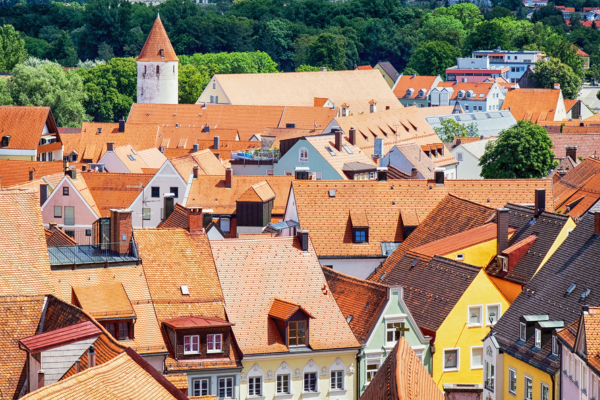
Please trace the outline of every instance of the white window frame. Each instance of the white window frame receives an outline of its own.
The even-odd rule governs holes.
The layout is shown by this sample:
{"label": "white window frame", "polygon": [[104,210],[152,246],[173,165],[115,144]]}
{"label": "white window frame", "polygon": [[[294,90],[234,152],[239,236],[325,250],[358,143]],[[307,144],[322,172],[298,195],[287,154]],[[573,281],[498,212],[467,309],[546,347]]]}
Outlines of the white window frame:
{"label": "white window frame", "polygon": [[[377,362],[367,362],[365,369],[365,385],[369,385],[370,383],[375,377],[381,365],[381,363]],[[371,370],[368,369],[369,365],[376,365],[377,367],[375,371]],[[372,373],[372,375],[370,379],[369,378],[369,374]]]}
{"label": "white window frame", "polygon": [[[276,387],[275,389],[276,395],[280,395],[291,394],[291,378],[290,374],[278,374],[276,377]],[[281,386],[283,389],[283,377],[287,377],[287,391],[279,391],[280,376],[282,379]]]}
{"label": "white window frame", "polygon": [[[470,369],[473,370],[482,370],[484,365],[484,357],[483,346],[471,346],[470,350]],[[481,365],[477,366],[478,365],[474,365],[473,358],[473,351],[477,349],[481,349]]]}
{"label": "white window frame", "polygon": [[[484,360],[484,364],[485,368],[483,374],[484,372],[484,387],[489,387],[493,391],[495,387],[495,364],[489,361]],[[492,384],[491,385],[487,385],[487,380],[490,380]]]}
{"label": "white window frame", "polygon": [[[253,376],[247,378],[248,380],[248,397],[261,397],[263,392],[263,380],[261,376]],[[258,390],[256,389],[257,383],[258,381]],[[253,383],[250,382],[252,381]]]}
{"label": "white window frame", "polygon": [[[508,391],[510,395],[516,396],[517,388],[518,383],[517,370],[511,367],[509,367],[508,378]],[[511,388],[511,375],[514,376],[514,388],[515,386],[514,392]]]}
{"label": "white window frame", "polygon": [[[543,382],[541,382],[540,389],[540,399],[543,400],[550,400],[550,394],[549,385]],[[548,397],[544,397],[544,388],[546,388],[548,393]]]}
{"label": "white window frame", "polygon": [[[192,380],[192,395],[195,396],[202,396],[209,395],[210,393],[210,378],[198,378]],[[203,394],[202,382],[206,382],[206,392],[204,393]],[[198,388],[197,390],[195,386],[198,381],[200,384],[199,390]]]}
{"label": "white window frame", "polygon": [[[306,371],[303,373],[302,388],[302,393],[319,393],[319,372],[317,371]],[[314,374],[315,376],[315,390],[313,391],[305,391],[307,375],[309,375],[310,374]]]}
{"label": "white window frame", "polygon": [[537,328],[535,328],[534,333],[534,347],[538,349],[542,348],[541,347],[541,329]]}
{"label": "white window frame", "polygon": [[142,216],[143,220],[151,220],[151,214],[152,216],[151,208],[143,207],[142,210]]}
{"label": "white window frame", "polygon": [[458,152],[457,155],[457,161],[463,161],[463,154],[462,152]]}
{"label": "white window frame", "polygon": [[[299,162],[308,162],[308,149],[305,147],[301,147],[299,150]],[[303,155],[304,152],[304,157]]]}
{"label": "white window frame", "polygon": [[[480,305],[472,305],[468,306],[468,308],[467,323],[468,327],[479,327],[483,326],[483,320],[482,322],[483,314],[483,304],[478,304]],[[480,322],[476,324],[477,323],[472,323],[470,322],[471,310],[474,309],[479,309],[479,316]]]}
{"label": "white window frame", "polygon": [[588,390],[589,382],[588,383],[589,377],[589,369],[586,365],[586,364],[582,362],[581,365],[581,372],[582,370],[581,376],[581,380],[580,385],[581,391],[585,393],[586,395],[588,394]]}
{"label": "white window frame", "polygon": [[[223,351],[223,336],[220,332],[219,334],[208,334],[207,337],[207,353],[222,353]],[[216,344],[219,343],[220,347],[219,349],[216,349]],[[210,348],[211,342],[210,338],[212,338],[212,349]],[[216,340],[218,337],[218,341]]]}
{"label": "white window frame", "polygon": [[464,261],[464,253],[461,253],[456,255],[456,260],[459,261]]}
{"label": "white window frame", "polygon": [[557,337],[556,335],[552,335],[552,340],[551,338],[552,345],[551,354],[557,356],[559,355],[559,349]]}
{"label": "white window frame", "polygon": [[[184,355],[193,354],[199,354],[200,352],[200,340],[199,335],[185,335],[184,338]],[[186,338],[190,338],[190,350],[188,351],[185,350],[185,340]],[[196,338],[197,342],[197,348],[198,349],[194,350],[194,346],[193,339]]]}
{"label": "white window frame", "polygon": [[398,341],[400,337],[400,335],[397,340],[388,341],[388,333],[391,332],[393,333],[393,337],[395,337],[397,332],[398,336],[401,334],[394,329],[396,328],[390,328],[389,325],[392,324],[400,324],[403,322],[394,320],[390,321],[386,320],[385,323],[385,342],[387,346],[391,346],[395,345]]}
{"label": "white window frame", "polygon": [[[229,217],[220,217],[219,220],[219,226],[221,230],[225,233],[230,233],[231,231],[231,218]],[[223,226],[224,225],[222,225],[225,220],[229,224],[226,231]]]}
{"label": "white window frame", "polygon": [[[458,348],[447,348],[443,349],[443,372],[456,372],[460,371],[460,348],[456,347]],[[456,367],[448,368],[445,366],[446,356],[446,352],[450,352],[448,351],[456,351]]]}
{"label": "white window frame", "polygon": [[[338,391],[345,390],[345,381],[344,377],[345,375],[343,370],[331,370],[330,373],[330,390],[333,391]],[[341,387],[335,386],[334,387],[334,383],[337,383],[337,378],[334,378],[333,374],[338,375],[339,373],[339,379],[340,379],[339,383],[341,383]]]}
{"label": "white window frame", "polygon": [[527,336],[526,338],[527,332],[527,328],[526,323],[522,322],[519,322],[519,326],[520,340],[524,342],[528,341],[527,340]]}
{"label": "white window frame", "polygon": [[[500,303],[489,303],[491,304],[486,304],[486,326],[488,326],[495,325],[500,318],[502,314],[502,304]],[[494,307],[497,306],[498,308],[498,315],[496,316],[496,320],[492,325],[489,321],[489,308],[490,306]]]}
{"label": "white window frame", "polygon": [[[530,376],[526,374],[524,376],[524,382],[523,380],[524,387],[523,385],[524,391],[523,396],[524,400],[533,400],[533,378]],[[527,383],[528,381],[531,382],[531,397],[526,397],[527,393]]]}
{"label": "white window frame", "polygon": [[[231,399],[235,398],[235,378],[232,376],[226,376],[224,377],[218,377],[217,380],[217,397],[221,399]],[[222,381],[225,381],[225,387],[224,385],[225,394],[227,394],[228,384],[227,386],[228,380],[231,380],[231,389],[232,395],[231,397],[223,396],[219,396],[219,392],[222,388],[220,386]]]}

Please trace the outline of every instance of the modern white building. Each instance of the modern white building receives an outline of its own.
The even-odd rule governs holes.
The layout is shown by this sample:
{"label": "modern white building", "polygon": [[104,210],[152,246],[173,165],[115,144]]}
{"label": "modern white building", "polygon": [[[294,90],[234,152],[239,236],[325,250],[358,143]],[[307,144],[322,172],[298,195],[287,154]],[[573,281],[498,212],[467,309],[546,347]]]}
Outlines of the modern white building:
{"label": "modern white building", "polygon": [[482,179],[481,175],[481,168],[478,164],[480,159],[485,152],[485,148],[487,144],[496,140],[497,139],[486,139],[465,143],[460,143],[460,139],[457,139],[455,147],[451,150],[451,154],[458,160],[457,171],[457,179]]}
{"label": "modern white building", "polygon": [[178,59],[169,39],[159,16],[158,15],[143,48],[137,60],[137,103],[143,103],[168,104],[178,104]]}
{"label": "modern white building", "polygon": [[494,50],[477,50],[472,52],[472,58],[487,58],[490,64],[497,66],[510,67],[507,78],[511,83],[515,83],[520,79],[527,69],[529,67],[534,68],[536,61],[547,58],[545,54],[540,51],[516,50],[502,50],[499,47]]}

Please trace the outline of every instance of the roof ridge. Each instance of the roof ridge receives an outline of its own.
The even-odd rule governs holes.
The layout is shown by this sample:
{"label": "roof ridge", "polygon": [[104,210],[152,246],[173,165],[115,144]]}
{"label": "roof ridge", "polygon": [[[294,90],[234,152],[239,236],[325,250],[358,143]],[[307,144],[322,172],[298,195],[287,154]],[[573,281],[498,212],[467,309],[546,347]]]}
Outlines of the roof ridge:
{"label": "roof ridge", "polygon": [[442,256],[436,255],[432,257],[432,261],[435,260],[442,263],[451,265],[458,268],[478,273],[482,270],[482,268],[463,262],[461,262],[444,257]]}
{"label": "roof ridge", "polygon": [[[473,205],[484,208],[484,209],[495,210],[494,208],[490,207],[474,202],[474,201],[462,198],[451,193],[449,193],[445,196],[447,197],[449,196],[462,201],[467,202]],[[437,208],[444,199],[442,199],[434,209]]]}
{"label": "roof ridge", "polygon": [[362,279],[337,271],[332,268],[322,266],[322,270],[335,275],[338,275],[339,278],[349,281],[355,282],[364,286],[373,286],[382,288],[386,289],[390,286],[383,284],[367,280]]}

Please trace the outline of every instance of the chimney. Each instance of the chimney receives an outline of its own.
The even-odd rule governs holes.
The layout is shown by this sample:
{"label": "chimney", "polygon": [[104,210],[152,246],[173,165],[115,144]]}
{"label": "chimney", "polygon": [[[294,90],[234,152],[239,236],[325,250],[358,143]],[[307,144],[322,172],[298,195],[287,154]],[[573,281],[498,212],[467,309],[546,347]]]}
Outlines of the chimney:
{"label": "chimney", "polygon": [[372,157],[373,162],[377,165],[380,163],[379,158],[380,160],[380,155],[378,154],[373,154]]}
{"label": "chimney", "polygon": [[39,370],[38,373],[38,388],[40,388],[44,387],[45,383],[44,384],[45,378],[45,373],[43,370]]}
{"label": "chimney", "polygon": [[194,165],[193,168],[193,179],[198,179],[198,175],[199,167],[198,165]]}
{"label": "chimney", "polygon": [[29,169],[29,181],[31,181],[35,178],[34,177],[35,168],[31,167]]}
{"label": "chimney", "polygon": [[301,248],[303,252],[307,252],[308,250],[308,235],[309,231],[307,230],[297,229],[297,237],[300,243]]}
{"label": "chimney", "polygon": [[49,230],[52,231],[53,231],[57,229],[57,223],[55,222],[50,222],[49,225]]}
{"label": "chimney", "polygon": [[508,216],[509,208],[500,208],[496,210],[497,226],[497,255],[500,255],[508,246]]}
{"label": "chimney", "polygon": [[218,150],[220,146],[220,138],[219,136],[215,136],[213,139],[214,141],[213,148],[214,150]]}
{"label": "chimney", "polygon": [[440,168],[435,168],[434,172],[435,174],[435,180],[436,186],[444,186],[444,170]]}
{"label": "chimney", "polygon": [[89,347],[88,352],[88,368],[94,368],[96,365],[96,352],[94,347],[93,345]]}
{"label": "chimney", "polygon": [[370,107],[370,113],[375,113],[376,111],[376,105],[377,103],[373,100],[372,99],[369,103]]}
{"label": "chimney", "polygon": [[377,170],[378,181],[380,182],[384,182],[387,181],[387,174],[388,168],[386,167],[378,167]]}
{"label": "chimney", "polygon": [[203,233],[203,215],[202,208],[198,207],[193,207],[195,208],[190,208],[188,213],[189,231],[191,235],[197,235]]}
{"label": "chimney", "polygon": [[462,141],[462,139],[458,138],[456,140],[456,146],[457,146],[461,145]]}
{"label": "chimney", "polygon": [[321,66],[320,71],[325,72],[327,72],[327,67],[322,67]]}
{"label": "chimney", "polygon": [[114,142],[107,142],[107,151],[112,151],[110,152],[114,151]]}
{"label": "chimney", "polygon": [[75,373],[77,373],[81,372],[81,361],[79,358],[77,361],[76,359],[75,366]]}
{"label": "chimney", "polygon": [[120,254],[125,254],[129,253],[132,234],[132,209],[110,209],[110,224],[111,236],[110,240],[111,244],[111,250]]}
{"label": "chimney", "polygon": [[600,235],[600,213],[599,211],[595,211],[594,214],[594,232],[596,235]]}
{"label": "chimney", "polygon": [[119,133],[123,133],[125,129],[125,121],[123,117],[119,120]]}
{"label": "chimney", "polygon": [[411,179],[418,179],[418,171],[414,166],[411,170]]}
{"label": "chimney", "polygon": [[560,90],[560,84],[558,83],[554,83],[554,87],[553,85],[554,89],[558,90],[559,88]]}
{"label": "chimney", "polygon": [[227,167],[226,172],[225,187],[227,188],[231,188],[232,184],[232,180],[233,172],[231,167]]}
{"label": "chimney", "polygon": [[577,160],[577,152],[578,146],[566,145],[565,147],[566,151],[566,155],[567,157],[571,157],[572,160],[576,162]]}
{"label": "chimney", "polygon": [[390,110],[390,106],[386,106],[386,110]]}
{"label": "chimney", "polygon": [[335,147],[339,153],[340,152],[342,151],[342,131],[338,130],[335,133]]}
{"label": "chimney", "polygon": [[350,128],[349,133],[349,142],[353,145],[355,146],[356,144],[356,129],[354,128]]}
{"label": "chimney", "polygon": [[199,144],[193,144],[193,146],[192,150],[194,153],[199,151]]}
{"label": "chimney", "polygon": [[545,189],[535,189],[535,205],[534,216],[537,217],[544,211],[545,211],[545,202],[546,196]]}
{"label": "chimney", "polygon": [[48,185],[46,184],[40,184],[40,206],[43,206],[48,197]]}

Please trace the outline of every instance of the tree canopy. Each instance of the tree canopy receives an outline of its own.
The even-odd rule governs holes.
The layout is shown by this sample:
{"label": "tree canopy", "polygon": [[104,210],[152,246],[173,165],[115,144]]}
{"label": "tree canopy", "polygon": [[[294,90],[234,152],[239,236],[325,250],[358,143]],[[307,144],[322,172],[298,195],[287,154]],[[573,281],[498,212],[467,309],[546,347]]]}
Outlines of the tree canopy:
{"label": "tree canopy", "polygon": [[550,58],[550,60],[540,60],[536,62],[535,71],[533,75],[533,80],[537,87],[544,88],[553,88],[555,83],[559,83],[563,94],[564,98],[569,99],[575,99],[579,91],[581,84],[581,79],[568,65],[564,64],[555,58]]}
{"label": "tree canopy", "polygon": [[441,122],[441,126],[434,129],[435,131],[442,141],[447,142],[453,142],[456,137],[474,137],[479,135],[479,131],[478,127],[475,123],[471,123],[466,125],[459,122],[451,118],[447,118]]}
{"label": "tree canopy", "polygon": [[27,57],[27,52],[25,49],[25,42],[15,30],[12,25],[5,25],[0,27],[0,72],[9,72],[19,63],[23,62]]}
{"label": "tree canopy", "polygon": [[520,121],[509,129],[501,131],[497,139],[486,144],[485,152],[478,163],[482,167],[481,176],[486,179],[509,179],[522,178],[527,179],[544,177],[557,166],[552,148],[552,141],[544,128],[528,121]]}

